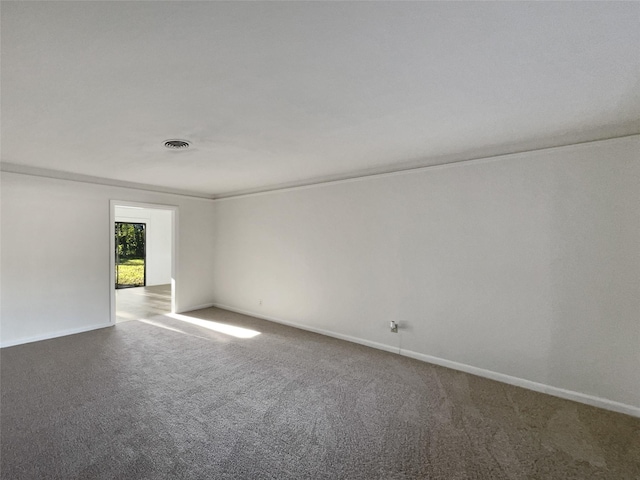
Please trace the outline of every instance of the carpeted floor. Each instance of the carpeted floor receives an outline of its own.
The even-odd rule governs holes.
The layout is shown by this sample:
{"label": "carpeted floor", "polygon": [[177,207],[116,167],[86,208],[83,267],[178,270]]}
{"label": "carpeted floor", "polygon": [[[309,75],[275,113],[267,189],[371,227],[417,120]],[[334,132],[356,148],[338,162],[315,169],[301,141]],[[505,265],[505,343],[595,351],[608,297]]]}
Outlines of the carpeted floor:
{"label": "carpeted floor", "polygon": [[423,479],[640,479],[640,419],[593,408],[373,349],[217,309],[208,309],[175,318],[156,317],[148,321],[130,321],[105,329],[1,350],[1,479]]}

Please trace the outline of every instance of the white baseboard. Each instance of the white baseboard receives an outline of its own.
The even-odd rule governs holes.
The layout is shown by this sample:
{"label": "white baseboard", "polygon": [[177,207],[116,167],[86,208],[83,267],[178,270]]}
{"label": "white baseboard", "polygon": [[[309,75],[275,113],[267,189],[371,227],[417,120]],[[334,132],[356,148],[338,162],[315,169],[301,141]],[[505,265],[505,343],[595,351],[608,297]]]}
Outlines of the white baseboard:
{"label": "white baseboard", "polygon": [[638,417],[640,417],[640,407],[637,407],[583,393],[552,386],[472,366],[416,352],[406,350],[402,350],[400,354],[408,357],[471,374],[539,392],[593,406]]}
{"label": "white baseboard", "polygon": [[626,414],[640,418],[640,407],[626,404],[583,393],[552,386],[465,364],[433,356],[407,350],[400,350],[396,347],[330,331],[311,327],[301,324],[282,320],[278,318],[217,303],[202,308],[207,308],[211,306],[238,313],[313,332],[382,350],[402,355],[411,358],[508,384],[547,394],[608,410]]}
{"label": "white baseboard", "polygon": [[216,305],[215,303],[208,303],[200,305],[192,306],[183,307],[185,308],[176,309],[176,313],[180,314],[203,309],[213,307],[217,306]]}
{"label": "white baseboard", "polygon": [[215,303],[210,306],[250,316],[293,327],[331,337],[359,344],[386,351],[394,353],[399,353],[399,348],[355,337],[334,332],[328,330],[320,329],[293,322],[286,321],[278,318],[269,316],[254,312],[240,309],[226,305],[217,303]]}
{"label": "white baseboard", "polygon": [[0,343],[0,348],[3,348],[20,345],[40,341],[55,338],[89,331],[113,326],[111,322],[107,323],[59,331],[31,337],[25,337],[18,339]]}

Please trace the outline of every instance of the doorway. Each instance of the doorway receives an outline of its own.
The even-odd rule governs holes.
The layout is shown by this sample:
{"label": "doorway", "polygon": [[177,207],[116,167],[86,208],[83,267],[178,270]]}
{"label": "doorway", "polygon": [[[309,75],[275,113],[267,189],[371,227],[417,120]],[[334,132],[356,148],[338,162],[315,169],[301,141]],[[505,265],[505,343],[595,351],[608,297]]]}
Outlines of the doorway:
{"label": "doorway", "polygon": [[111,324],[135,320],[143,320],[169,313],[175,313],[176,277],[176,243],[177,207],[168,205],[140,204],[142,203],[111,201],[111,242]]}

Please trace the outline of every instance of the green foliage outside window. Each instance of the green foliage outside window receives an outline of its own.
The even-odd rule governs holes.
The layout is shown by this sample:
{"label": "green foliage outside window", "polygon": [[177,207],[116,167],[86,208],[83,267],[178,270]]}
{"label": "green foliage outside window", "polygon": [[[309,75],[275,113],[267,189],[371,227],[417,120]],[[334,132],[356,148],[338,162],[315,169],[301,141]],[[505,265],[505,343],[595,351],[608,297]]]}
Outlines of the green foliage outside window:
{"label": "green foliage outside window", "polygon": [[144,258],[145,254],[145,224],[123,223],[116,223],[116,231],[115,229],[117,254],[121,259],[140,258]]}

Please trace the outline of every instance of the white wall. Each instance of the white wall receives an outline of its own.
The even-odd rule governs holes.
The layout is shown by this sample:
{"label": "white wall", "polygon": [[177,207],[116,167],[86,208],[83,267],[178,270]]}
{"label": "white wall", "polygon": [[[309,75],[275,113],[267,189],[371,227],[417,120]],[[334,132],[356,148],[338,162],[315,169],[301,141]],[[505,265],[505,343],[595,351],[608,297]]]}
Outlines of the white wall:
{"label": "white wall", "polygon": [[213,227],[211,202],[207,200],[3,172],[1,179],[1,264],[2,279],[0,330],[1,344],[5,346],[110,325],[110,292],[113,287],[110,281],[110,199],[178,206],[176,297],[176,311],[186,311],[211,302],[211,277]]}
{"label": "white wall", "polygon": [[[371,178],[216,201],[214,291],[216,304],[384,348],[517,384],[638,415],[640,399],[640,136],[573,146]],[[389,333],[388,320],[400,321],[400,334]]]}
{"label": "white wall", "polygon": [[144,223],[146,227],[146,286],[171,284],[171,211],[147,208],[131,208],[115,206],[115,221],[134,223]]}
{"label": "white wall", "polygon": [[[0,332],[2,346],[109,325],[110,279],[109,199],[179,206],[177,292],[177,311],[186,311],[211,302],[425,359],[638,415],[640,403],[640,136],[626,138],[319,186],[211,202],[184,197],[9,173],[1,176],[1,268],[2,276]],[[401,321],[400,334],[389,334],[388,320]]]}

